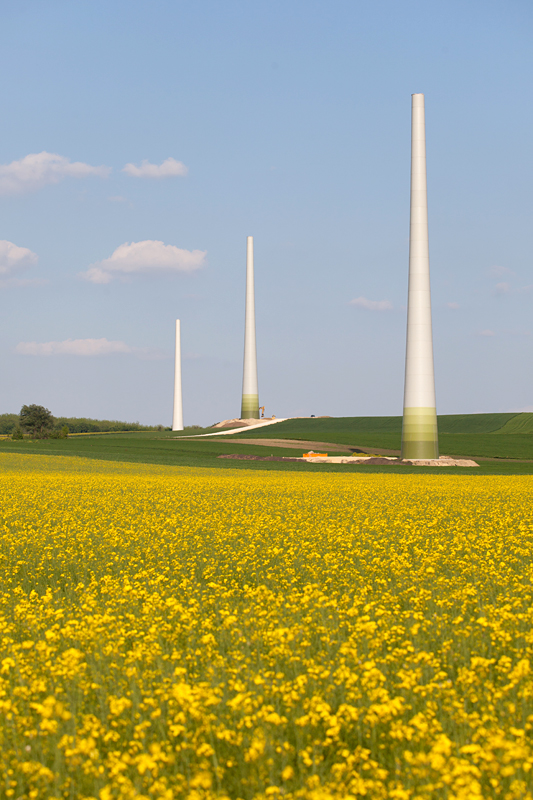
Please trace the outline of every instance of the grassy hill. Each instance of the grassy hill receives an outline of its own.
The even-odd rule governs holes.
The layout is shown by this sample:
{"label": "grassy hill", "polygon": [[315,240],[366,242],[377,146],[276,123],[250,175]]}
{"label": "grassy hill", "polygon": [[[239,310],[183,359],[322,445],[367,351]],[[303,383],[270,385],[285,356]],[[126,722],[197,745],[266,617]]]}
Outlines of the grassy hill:
{"label": "grassy hill", "polygon": [[[264,456],[300,456],[306,447],[304,441],[325,442],[375,449],[399,450],[401,443],[401,417],[355,417],[351,418],[310,418],[289,420],[252,431],[241,430],[234,436],[182,438],[202,431],[186,431],[180,435],[167,431],[110,432],[106,433],[82,433],[63,440],[14,441],[10,439],[0,440],[0,453],[25,453],[53,455],[72,455],[91,458],[158,464],[215,468],[344,472],[384,472],[397,471],[404,475],[411,469],[404,467],[362,467],[354,465],[314,465],[292,462],[239,461],[217,458],[223,454],[244,454]],[[475,474],[533,474],[533,414],[482,414],[478,415],[447,415],[438,417],[440,449],[444,454],[499,460],[483,462]],[[290,449],[274,442],[267,446],[248,443],[246,439],[289,439],[302,441],[301,449]],[[430,474],[466,474],[464,468],[437,470],[428,468]],[[509,459],[530,459],[529,463],[517,463]],[[413,468],[417,472],[424,468]]]}
{"label": "grassy hill", "polygon": [[513,416],[502,428],[498,430],[498,434],[533,434],[533,413],[521,413]]}
{"label": "grassy hill", "polygon": [[[533,413],[503,414],[443,415],[438,416],[440,452],[452,455],[466,455],[493,458],[516,458],[533,459]],[[388,417],[307,418],[287,420],[278,424],[261,429],[238,434],[239,438],[256,438],[267,439],[280,438],[327,442],[380,449],[399,450],[401,446],[402,417]]]}
{"label": "grassy hill", "polygon": [[[290,419],[280,423],[247,433],[250,437],[281,438],[282,431],[284,437],[289,438],[289,431],[295,435],[291,438],[311,438],[310,433],[318,440],[322,436],[370,433],[388,433],[401,435],[402,416],[387,416],[385,417],[352,417],[302,418]],[[516,432],[533,432],[533,414],[500,413],[502,414],[438,415],[439,433],[456,433],[465,434],[492,433],[510,425],[517,418],[525,417],[530,418],[531,431],[521,430]],[[324,441],[334,441],[325,437]]]}
{"label": "grassy hill", "polygon": [[125,432],[121,433],[107,433],[70,436],[66,440],[52,439],[14,441],[10,439],[0,440],[0,453],[13,452],[40,455],[67,455],[109,460],[181,466],[238,467],[251,463],[228,460],[216,460],[219,455],[244,452],[248,454],[266,456],[272,455],[290,457],[302,455],[289,448],[246,445],[235,443],[225,437],[220,440],[213,438],[185,440],[173,437],[167,432]]}
{"label": "grassy hill", "polygon": [[[480,462],[480,467],[475,469],[453,468],[427,468],[396,466],[369,466],[326,464],[310,464],[292,461],[259,461],[220,459],[219,455],[236,454],[295,457],[302,455],[305,448],[295,450],[274,445],[265,446],[236,441],[232,437],[187,439],[173,436],[168,432],[125,432],[117,433],[83,434],[62,440],[33,440],[15,441],[8,439],[0,440],[0,454],[18,453],[33,454],[38,460],[40,455],[64,455],[117,461],[219,469],[245,469],[275,471],[283,470],[303,472],[362,473],[376,472],[381,473],[446,475],[517,474],[533,474],[533,462],[515,462],[508,460]],[[0,471],[9,467],[9,460],[0,459]],[[507,438],[520,439],[520,437],[503,437],[502,441]]]}
{"label": "grassy hill", "polygon": [[489,414],[438,415],[438,422],[439,434],[471,434],[494,433],[498,431],[505,425],[518,415],[511,413]]}

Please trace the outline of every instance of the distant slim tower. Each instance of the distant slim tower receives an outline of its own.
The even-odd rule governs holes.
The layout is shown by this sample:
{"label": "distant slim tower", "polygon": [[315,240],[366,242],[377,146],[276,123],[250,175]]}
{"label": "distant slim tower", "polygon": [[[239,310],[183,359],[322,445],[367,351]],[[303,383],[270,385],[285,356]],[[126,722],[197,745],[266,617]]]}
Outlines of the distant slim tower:
{"label": "distant slim tower", "polygon": [[182,388],[181,373],[181,347],[180,324],[180,320],[176,320],[175,360],[175,376],[174,397],[173,418],[172,431],[178,431],[183,430]]}
{"label": "distant slim tower", "polygon": [[247,240],[246,300],[243,384],[241,414],[241,419],[253,418],[259,420],[259,409],[256,342],[254,285],[253,238],[249,236]]}
{"label": "distant slim tower", "polygon": [[429,260],[424,98],[424,94],[413,94],[412,99],[411,201],[407,335],[402,440],[402,457],[415,459],[438,458],[438,440],[433,356]]}

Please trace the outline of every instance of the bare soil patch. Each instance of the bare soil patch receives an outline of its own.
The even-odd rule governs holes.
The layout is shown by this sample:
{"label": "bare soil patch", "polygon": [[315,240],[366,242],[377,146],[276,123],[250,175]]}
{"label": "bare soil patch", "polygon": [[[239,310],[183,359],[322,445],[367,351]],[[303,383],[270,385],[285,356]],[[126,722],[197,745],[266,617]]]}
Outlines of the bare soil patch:
{"label": "bare soil patch", "polygon": [[349,454],[360,453],[368,453],[384,455],[400,455],[400,450],[389,450],[381,448],[371,447],[359,447],[334,443],[316,441],[273,438],[266,439],[262,438],[250,438],[242,439],[236,435],[232,438],[232,442],[237,442],[265,446],[280,446],[291,449],[301,449],[303,450],[316,449]]}

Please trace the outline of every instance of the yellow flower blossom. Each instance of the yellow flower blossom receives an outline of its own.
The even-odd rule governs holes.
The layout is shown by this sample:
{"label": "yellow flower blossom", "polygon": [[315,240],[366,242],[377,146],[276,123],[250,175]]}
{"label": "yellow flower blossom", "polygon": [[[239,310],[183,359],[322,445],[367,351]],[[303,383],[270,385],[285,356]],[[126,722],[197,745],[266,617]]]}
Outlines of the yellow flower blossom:
{"label": "yellow flower blossom", "polygon": [[269,472],[160,467],[31,455],[1,454],[0,537],[0,758],[3,797],[28,800],[234,800],[474,800],[533,800],[533,522],[530,511],[533,482],[529,477],[501,477]]}

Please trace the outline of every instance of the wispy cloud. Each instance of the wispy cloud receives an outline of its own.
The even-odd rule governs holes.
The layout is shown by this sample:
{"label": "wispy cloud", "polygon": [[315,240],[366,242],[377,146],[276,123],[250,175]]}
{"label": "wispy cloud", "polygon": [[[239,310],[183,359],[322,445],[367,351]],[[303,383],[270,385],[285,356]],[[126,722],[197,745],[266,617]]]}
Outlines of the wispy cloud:
{"label": "wispy cloud", "polygon": [[514,276],[516,273],[508,267],[500,266],[492,266],[489,270],[489,275],[492,277],[502,277],[506,275]]}
{"label": "wispy cloud", "polygon": [[36,265],[38,260],[38,256],[28,248],[20,247],[9,241],[5,240],[0,240],[0,276],[8,276],[19,270]]}
{"label": "wispy cloud", "polygon": [[81,178],[92,176],[107,177],[111,170],[104,166],[94,166],[81,162],[72,162],[66,157],[44,151],[37,154],[30,154],[19,160],[6,164],[0,165],[0,195],[21,194],[38,190],[48,184],[57,184],[66,177]]}
{"label": "wispy cloud", "polygon": [[127,198],[123,196],[118,195],[116,196],[111,196],[107,199],[111,202],[115,202],[119,203],[128,202]]}
{"label": "wispy cloud", "polygon": [[87,356],[91,357],[121,353],[131,353],[133,349],[124,342],[120,341],[111,341],[104,338],[99,339],[68,339],[63,341],[35,342],[22,342],[17,345],[15,349],[18,354],[24,355],[43,356],[64,355]]}
{"label": "wispy cloud", "polygon": [[22,355],[47,357],[61,355],[88,357],[94,357],[121,354],[128,354],[141,358],[156,359],[166,357],[158,351],[147,348],[138,348],[129,346],[124,341],[101,339],[69,339],[62,341],[36,342],[21,342],[15,347],[15,352]]}
{"label": "wispy cloud", "polygon": [[130,163],[126,164],[122,171],[130,176],[140,178],[153,178],[158,179],[170,177],[181,177],[187,175],[188,169],[183,163],[169,157],[159,165],[150,163],[148,160],[143,160],[140,166]]}
{"label": "wispy cloud", "polygon": [[459,304],[456,302],[449,302],[445,305],[449,308],[453,310],[456,310],[460,308]]}
{"label": "wispy cloud", "polygon": [[489,329],[480,330],[478,335],[486,337],[490,337],[495,335],[494,331],[493,331]]}
{"label": "wispy cloud", "polygon": [[367,298],[362,296],[351,300],[349,304],[361,308],[371,311],[385,311],[392,310],[393,306],[391,302],[387,300],[382,300],[376,301],[367,299]]}
{"label": "wispy cloud", "polygon": [[495,294],[500,295],[506,294],[510,291],[511,287],[509,283],[507,282],[501,282],[497,284],[496,284],[494,288],[494,290]]}
{"label": "wispy cloud", "polygon": [[107,284],[116,276],[125,277],[137,274],[151,274],[159,272],[176,273],[192,272],[202,267],[205,263],[206,251],[181,249],[172,245],[165,245],[162,241],[146,240],[140,242],[124,243],[117,248],[110,257],[99,262],[92,264],[86,272],[80,274],[80,276],[94,283]]}

